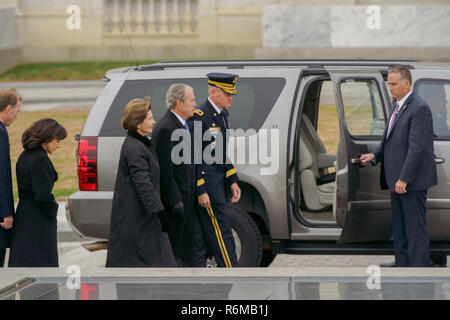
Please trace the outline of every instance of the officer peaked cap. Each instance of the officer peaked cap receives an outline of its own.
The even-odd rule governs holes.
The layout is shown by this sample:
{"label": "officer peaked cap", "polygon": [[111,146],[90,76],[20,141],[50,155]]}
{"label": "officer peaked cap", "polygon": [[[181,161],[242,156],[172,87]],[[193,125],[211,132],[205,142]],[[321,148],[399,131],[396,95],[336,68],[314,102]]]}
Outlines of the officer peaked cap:
{"label": "officer peaked cap", "polygon": [[208,84],[217,87],[221,89],[227,93],[232,95],[236,95],[236,84],[238,77],[239,76],[234,74],[220,73],[209,73],[207,74],[208,80]]}

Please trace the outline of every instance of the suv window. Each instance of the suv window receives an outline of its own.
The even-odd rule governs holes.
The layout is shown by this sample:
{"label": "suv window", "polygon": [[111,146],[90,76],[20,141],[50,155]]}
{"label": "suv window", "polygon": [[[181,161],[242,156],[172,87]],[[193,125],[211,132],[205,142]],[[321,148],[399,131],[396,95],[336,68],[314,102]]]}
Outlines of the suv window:
{"label": "suv window", "polygon": [[450,97],[450,81],[438,80],[420,80],[416,82],[415,92],[426,101],[432,111],[434,134],[438,137],[450,138],[450,133],[448,125],[450,123],[448,114],[449,106],[447,97]]}
{"label": "suv window", "polygon": [[317,125],[317,132],[320,138],[325,146],[327,153],[336,154],[337,152],[339,140],[339,121],[335,98],[333,90],[332,82],[329,80],[322,82],[322,88],[320,94]]}
{"label": "suv window", "polygon": [[[184,83],[193,87],[196,99],[198,105],[202,104],[207,98],[208,94],[207,78],[202,78],[194,79],[190,78],[188,79],[172,79],[130,80],[126,81],[119,91],[108,112],[100,132],[100,136],[125,136],[125,131],[121,126],[121,118],[125,107],[128,102],[134,98],[142,98],[149,95],[152,99],[152,112],[156,121],[160,120],[167,110],[165,101],[166,93],[172,83]],[[230,127],[233,129],[242,129],[246,130],[251,128],[257,130],[261,127],[281,93],[286,81],[284,78],[239,78],[237,85],[237,94],[234,98],[230,110]]]}
{"label": "suv window", "polygon": [[378,138],[382,136],[385,126],[383,105],[379,88],[376,81],[369,79],[347,79],[340,83],[341,92],[346,124],[350,134],[355,138]]}

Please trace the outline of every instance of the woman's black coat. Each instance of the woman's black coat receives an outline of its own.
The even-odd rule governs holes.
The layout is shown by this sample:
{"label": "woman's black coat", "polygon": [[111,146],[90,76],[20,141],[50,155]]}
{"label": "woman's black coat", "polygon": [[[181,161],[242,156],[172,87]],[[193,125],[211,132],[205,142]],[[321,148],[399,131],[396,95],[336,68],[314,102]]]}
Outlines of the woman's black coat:
{"label": "woman's black coat", "polygon": [[54,184],[58,177],[51,161],[42,147],[40,146],[32,150],[24,150],[20,156],[16,165],[16,171],[19,196],[19,202],[13,225],[11,248],[9,262],[9,267],[58,267],[57,234],[57,215],[58,205],[54,198],[52,191]]}
{"label": "woman's black coat", "polygon": [[177,267],[167,233],[162,231],[161,219],[166,216],[160,197],[159,166],[151,141],[135,132],[129,132],[122,146],[113,199],[107,260],[106,267]]}

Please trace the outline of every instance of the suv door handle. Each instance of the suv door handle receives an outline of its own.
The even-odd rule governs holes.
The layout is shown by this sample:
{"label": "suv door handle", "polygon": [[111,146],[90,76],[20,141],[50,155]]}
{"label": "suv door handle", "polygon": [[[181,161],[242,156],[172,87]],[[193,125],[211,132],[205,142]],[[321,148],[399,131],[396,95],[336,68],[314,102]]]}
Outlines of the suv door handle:
{"label": "suv door handle", "polygon": [[441,164],[445,163],[445,159],[440,157],[435,156],[435,163],[437,164]]}
{"label": "suv door handle", "polygon": [[354,165],[362,168],[363,167],[361,163],[361,159],[359,158],[351,158],[350,160],[352,165]]}

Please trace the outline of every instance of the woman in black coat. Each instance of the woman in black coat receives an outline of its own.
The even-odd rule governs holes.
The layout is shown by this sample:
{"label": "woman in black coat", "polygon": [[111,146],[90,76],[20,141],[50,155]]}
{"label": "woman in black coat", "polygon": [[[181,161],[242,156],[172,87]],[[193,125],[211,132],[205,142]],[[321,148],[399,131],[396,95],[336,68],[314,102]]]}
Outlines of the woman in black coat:
{"label": "woman in black coat", "polygon": [[132,99],[125,108],[122,120],[122,127],[128,131],[121,150],[112,206],[110,231],[106,267],[177,267],[167,233],[162,230],[166,228],[167,216],[160,198],[159,165],[151,141],[146,136],[150,134],[155,123],[151,110],[150,98],[144,99]]}
{"label": "woman in black coat", "polygon": [[47,154],[53,154],[59,146],[59,141],[64,139],[67,134],[65,129],[55,120],[46,118],[38,121],[25,131],[22,137],[22,143],[25,150],[20,155],[16,165],[16,170],[19,198],[19,202],[13,226],[9,263],[9,267],[58,267],[57,234],[57,213],[58,205],[52,193],[53,186],[58,177],[52,163]]}

